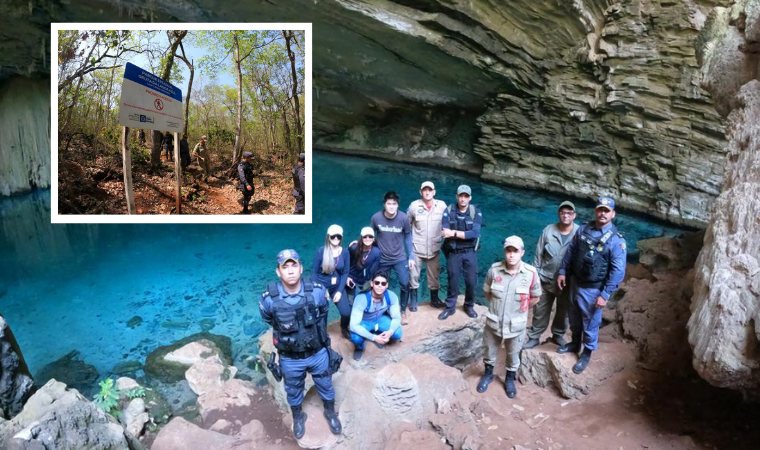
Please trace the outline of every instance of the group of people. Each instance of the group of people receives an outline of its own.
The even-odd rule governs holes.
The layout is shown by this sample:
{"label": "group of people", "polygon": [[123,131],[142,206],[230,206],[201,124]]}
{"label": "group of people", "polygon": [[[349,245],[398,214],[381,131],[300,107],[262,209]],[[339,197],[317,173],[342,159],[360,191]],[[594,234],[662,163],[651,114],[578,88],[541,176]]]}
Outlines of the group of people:
{"label": "group of people", "polygon": [[[208,190],[208,178],[210,171],[209,156],[206,144],[207,140],[207,136],[203,135],[200,140],[195,146],[192,154],[197,160],[205,186]],[[189,149],[188,138],[187,134],[183,134],[179,142],[180,152],[180,163],[183,173],[191,163],[191,154]],[[166,131],[163,136],[161,144],[166,161],[174,161],[174,136],[170,131]],[[144,145],[146,141],[145,129],[138,129],[138,141],[140,145]]]}
{"label": "group of people", "polygon": [[[435,198],[435,185],[427,180],[420,187],[420,199],[411,203],[406,213],[398,210],[399,196],[393,191],[385,193],[382,210],[372,216],[369,226],[362,228],[359,238],[343,249],[343,228],[336,224],[328,228],[324,243],[314,255],[311,281],[301,281],[302,263],[295,250],[283,250],[278,256],[277,272],[281,282],[269,286],[259,305],[262,316],[274,329],[274,343],[279,354],[286,390],[294,419],[293,431],[297,439],[303,436],[306,418],[301,408],[306,372],[311,373],[325,406],[325,415],[333,433],[340,434],[340,423],[335,412],[331,376],[336,367],[330,364],[329,339],[315,340],[310,333],[326,334],[328,304],[331,300],[339,310],[341,335],[354,343],[354,360],[361,360],[367,340],[380,348],[402,338],[402,326],[409,324],[409,313],[417,311],[419,282],[422,264],[426,265],[431,307],[442,308],[438,320],[446,320],[455,313],[461,277],[465,283],[464,311],[470,318],[478,318],[474,303],[482,213],[478,207],[471,204],[472,189],[464,184],[456,190],[456,204],[448,205]],[[503,243],[504,259],[491,265],[485,278],[483,289],[488,305],[483,336],[485,372],[477,384],[477,392],[485,392],[494,378],[493,372],[499,347],[504,344],[507,354],[505,392],[510,399],[517,395],[515,381],[520,362],[520,350],[536,347],[548,326],[554,304],[556,309],[549,340],[559,346],[557,352],[580,354],[572,372],[579,374],[585,370],[597,345],[603,307],[625,277],[626,243],[612,222],[615,216],[615,201],[608,197],[600,197],[595,208],[595,220],[582,225],[575,224],[576,212],[573,202],[564,201],[558,207],[558,222],[548,225],[539,237],[532,266],[522,260],[525,253],[523,240],[518,236],[508,236]],[[445,302],[438,297],[441,251],[445,255],[449,282]],[[396,274],[400,288],[399,296],[388,289],[392,271]],[[528,308],[533,308],[532,324],[528,326]],[[564,341],[569,323],[572,341]]]}

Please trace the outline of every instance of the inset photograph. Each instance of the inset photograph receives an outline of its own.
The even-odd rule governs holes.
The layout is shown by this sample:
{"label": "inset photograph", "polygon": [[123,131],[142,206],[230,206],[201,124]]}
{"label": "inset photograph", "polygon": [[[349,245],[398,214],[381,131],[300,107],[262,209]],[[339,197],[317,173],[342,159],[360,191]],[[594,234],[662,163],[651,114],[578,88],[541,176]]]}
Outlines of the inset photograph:
{"label": "inset photograph", "polygon": [[53,45],[57,46],[57,94],[53,101],[53,222],[155,222],[304,223],[310,221],[310,142],[310,24],[224,24],[224,29],[201,29],[211,24],[184,25],[189,29],[169,30],[174,24],[53,24]]}

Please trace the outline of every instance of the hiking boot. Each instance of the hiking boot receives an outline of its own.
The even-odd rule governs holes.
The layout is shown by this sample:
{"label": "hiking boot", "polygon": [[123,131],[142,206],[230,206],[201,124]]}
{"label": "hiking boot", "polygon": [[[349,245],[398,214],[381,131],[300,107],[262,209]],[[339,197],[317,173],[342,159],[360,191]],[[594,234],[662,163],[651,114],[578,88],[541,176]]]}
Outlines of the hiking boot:
{"label": "hiking boot", "polygon": [[333,399],[333,401],[324,401],[324,417],[327,419],[329,426],[331,432],[336,435],[341,434],[342,426],[337,413],[336,414],[334,407],[335,403]]}
{"label": "hiking boot", "polygon": [[456,313],[454,309],[444,309],[444,311],[439,314],[438,319],[442,321],[447,319],[450,316]]}
{"label": "hiking boot", "polygon": [[409,311],[413,312],[417,312],[418,308],[418,302],[417,289],[410,289],[409,294]]}
{"label": "hiking boot", "polygon": [[531,338],[523,345],[522,349],[530,349],[534,348],[540,344],[540,343],[539,339],[535,338]]}
{"label": "hiking boot", "polygon": [[516,398],[517,392],[515,384],[516,372],[508,370],[506,375],[505,388],[506,393],[509,398]]}
{"label": "hiking boot", "polygon": [[579,374],[583,372],[586,368],[590,360],[591,355],[592,351],[585,347],[577,363],[573,366],[572,370],[575,374]]}
{"label": "hiking boot", "polygon": [[438,296],[438,290],[432,290],[431,288],[430,295],[431,293],[430,306],[432,307],[441,309],[446,307],[446,303],[440,300]]}
{"label": "hiking boot", "polygon": [[354,360],[358,361],[361,360],[363,353],[363,349],[359,349],[357,347],[354,351],[353,356]]}
{"label": "hiking boot", "polygon": [[341,328],[341,336],[348,340],[351,340],[351,336],[349,330],[346,328]]}
{"label": "hiking boot", "polygon": [[477,318],[478,316],[473,307],[474,306],[465,306],[464,309],[465,313],[471,318]]}
{"label": "hiking boot", "polygon": [[553,336],[551,339],[551,341],[561,347],[567,345],[567,341],[561,336]]}
{"label": "hiking boot", "polygon": [[290,406],[293,414],[293,431],[295,439],[301,439],[305,433],[305,425],[307,417],[306,413],[302,411],[302,407],[303,406],[299,405],[295,406]]}
{"label": "hiking boot", "polygon": [[573,353],[577,353],[579,352],[581,347],[581,343],[578,341],[573,341],[568,344],[562,346],[557,349],[557,353],[563,354],[569,352]]}
{"label": "hiking boot", "polygon": [[487,389],[489,385],[494,379],[493,370],[493,365],[489,364],[485,364],[485,373],[480,379],[477,385],[477,392],[484,393]]}

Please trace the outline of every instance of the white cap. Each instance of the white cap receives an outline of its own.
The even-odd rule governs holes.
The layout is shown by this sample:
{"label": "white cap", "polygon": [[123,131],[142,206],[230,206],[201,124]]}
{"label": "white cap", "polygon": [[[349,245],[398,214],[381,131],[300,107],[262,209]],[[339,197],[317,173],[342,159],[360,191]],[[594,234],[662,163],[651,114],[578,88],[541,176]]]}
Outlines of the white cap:
{"label": "white cap", "polygon": [[336,224],[333,224],[328,228],[327,233],[328,236],[338,235],[343,236],[343,231],[342,227]]}
{"label": "white cap", "polygon": [[433,182],[429,181],[424,181],[426,182],[423,182],[420,188],[420,190],[422,190],[427,187],[433,190],[435,190],[435,186],[434,186]]}
{"label": "white cap", "polygon": [[365,227],[361,229],[360,236],[365,236],[370,235],[374,237],[375,235],[373,228],[369,227]]}

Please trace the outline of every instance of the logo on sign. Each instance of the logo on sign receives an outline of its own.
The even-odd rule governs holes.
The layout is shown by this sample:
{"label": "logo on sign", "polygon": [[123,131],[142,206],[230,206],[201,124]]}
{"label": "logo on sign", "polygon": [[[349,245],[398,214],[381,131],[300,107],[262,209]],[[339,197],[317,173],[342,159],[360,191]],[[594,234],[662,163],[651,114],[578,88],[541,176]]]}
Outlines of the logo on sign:
{"label": "logo on sign", "polygon": [[163,109],[163,103],[160,99],[156,99],[154,102],[154,105],[156,109],[160,111],[161,110]]}
{"label": "logo on sign", "polygon": [[151,117],[146,116],[144,115],[140,115],[140,122],[150,123],[154,123],[154,119]]}

